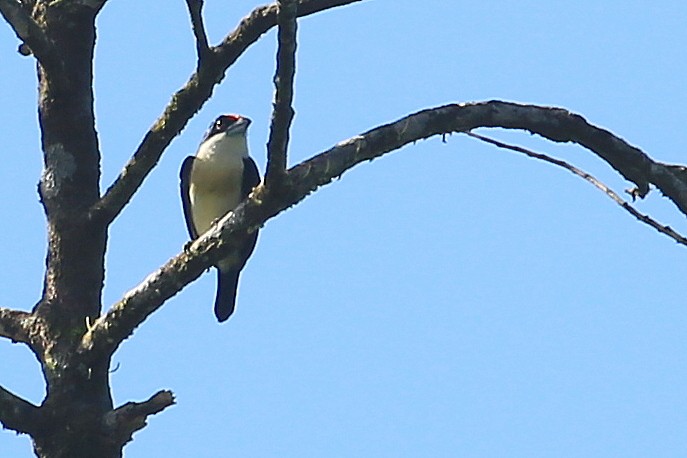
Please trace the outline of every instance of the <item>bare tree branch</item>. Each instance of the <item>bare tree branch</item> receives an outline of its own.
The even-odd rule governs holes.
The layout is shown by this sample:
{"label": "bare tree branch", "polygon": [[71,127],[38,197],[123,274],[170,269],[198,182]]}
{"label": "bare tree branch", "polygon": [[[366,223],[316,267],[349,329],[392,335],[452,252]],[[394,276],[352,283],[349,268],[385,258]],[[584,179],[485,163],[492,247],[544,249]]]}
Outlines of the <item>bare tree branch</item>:
{"label": "bare tree branch", "polygon": [[[454,104],[421,111],[389,124],[381,126],[345,141],[297,165],[286,172],[282,186],[276,191],[262,185],[256,188],[248,199],[196,240],[185,250],[152,274],[97,320],[83,338],[80,351],[96,358],[105,354],[112,354],[124,339],[153,312],[216,261],[238,247],[240,239],[260,227],[269,219],[302,200],[318,188],[332,181],[357,164],[374,159],[410,143],[437,135],[468,131],[481,127],[500,127],[526,130],[557,142],[575,142],[589,149],[604,159],[625,176],[633,177],[638,187],[642,188],[656,182],[656,177],[673,176],[667,166],[655,163],[646,154],[605,130],[590,124],[580,116],[562,109],[495,101],[467,104]],[[685,184],[673,177],[672,186],[685,188]],[[687,205],[684,200],[678,205]]]}
{"label": "bare tree branch", "polygon": [[96,12],[96,13],[100,11],[105,4],[107,0],[72,0],[72,3],[76,4],[90,8]]}
{"label": "bare tree branch", "polygon": [[29,340],[26,321],[32,318],[32,314],[26,312],[4,308],[0,308],[0,337],[8,338],[14,343],[18,342],[27,343]]}
{"label": "bare tree branch", "polygon": [[5,428],[13,430],[19,433],[30,434],[38,429],[40,425],[39,407],[36,406],[14,394],[0,386],[0,422]]}
{"label": "bare tree branch", "polygon": [[202,15],[202,10],[204,2],[203,0],[186,0],[192,25],[192,29],[196,40],[197,60],[197,69],[201,69],[201,62],[205,60],[211,53]]}
{"label": "bare tree branch", "polygon": [[52,66],[61,65],[61,61],[55,55],[54,47],[44,32],[33,19],[30,12],[26,6],[15,0],[0,0],[0,13],[12,28],[19,39],[28,46],[30,50],[43,65],[48,66]]}
{"label": "bare tree branch", "polygon": [[275,96],[267,149],[268,160],[265,181],[269,185],[279,180],[285,173],[287,162],[287,152],[289,137],[289,131],[294,115],[294,111],[292,107],[294,78],[295,73],[297,20],[296,11],[296,3],[292,0],[278,0],[278,46],[276,71],[274,79],[275,91]]}
{"label": "bare tree branch", "polygon": [[[211,95],[214,87],[222,81],[226,71],[250,45],[254,43],[264,33],[276,25],[277,5],[270,5],[255,9],[250,15],[243,19],[235,31],[228,35],[219,46],[210,48],[215,58],[205,62],[198,71],[193,74],[186,85],[176,92],[162,114],[146,134],[133,156],[99,202],[94,205],[90,213],[91,218],[111,222],[122,210],[139,188],[146,177],[159,160],[163,152],[175,136],[179,134],[193,115],[198,112]],[[338,6],[354,3],[362,0],[299,0],[297,14],[301,17]]]}
{"label": "bare tree branch", "polygon": [[161,390],[144,402],[129,402],[106,414],[104,420],[106,428],[110,431],[109,436],[114,443],[123,444],[131,440],[133,433],[145,427],[148,416],[159,413],[166,408],[175,404],[173,393],[167,390]]}
{"label": "bare tree branch", "polygon": [[658,231],[672,238],[678,243],[687,246],[687,238],[678,233],[668,226],[663,225],[647,215],[641,213],[633,207],[630,203],[625,201],[614,191],[602,182],[590,174],[564,161],[521,147],[509,144],[478,134],[471,132],[466,132],[467,135],[498,147],[510,150],[527,155],[529,157],[539,159],[552,164],[559,166],[582,178],[603,192],[620,206],[640,221],[654,228]]}

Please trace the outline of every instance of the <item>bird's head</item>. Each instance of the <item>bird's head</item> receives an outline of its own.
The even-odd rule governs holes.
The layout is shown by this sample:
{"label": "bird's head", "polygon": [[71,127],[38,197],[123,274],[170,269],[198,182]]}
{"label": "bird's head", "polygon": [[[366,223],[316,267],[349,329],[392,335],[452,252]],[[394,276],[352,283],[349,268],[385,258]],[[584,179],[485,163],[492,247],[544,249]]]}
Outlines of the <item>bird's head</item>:
{"label": "bird's head", "polygon": [[210,126],[203,140],[206,141],[217,135],[224,135],[229,137],[238,136],[245,136],[248,128],[251,123],[249,118],[234,114],[227,114],[223,115],[220,115]]}

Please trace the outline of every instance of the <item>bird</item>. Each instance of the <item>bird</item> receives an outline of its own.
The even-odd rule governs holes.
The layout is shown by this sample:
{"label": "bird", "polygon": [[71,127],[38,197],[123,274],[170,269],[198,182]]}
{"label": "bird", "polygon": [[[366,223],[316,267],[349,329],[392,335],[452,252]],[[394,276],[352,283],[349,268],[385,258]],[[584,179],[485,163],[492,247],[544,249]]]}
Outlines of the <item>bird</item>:
{"label": "bird", "polygon": [[[216,118],[204,136],[195,155],[186,157],[182,164],[180,172],[180,187],[182,204],[186,225],[191,239],[195,239],[206,231],[220,218],[237,207],[260,182],[260,174],[254,161],[249,155],[247,139],[247,130],[251,123],[249,118],[234,114],[224,114]],[[225,321],[234,313],[240,273],[254,249],[257,241],[258,230],[251,234],[237,251],[228,256],[217,261],[217,289],[214,307],[214,313],[220,323]]]}

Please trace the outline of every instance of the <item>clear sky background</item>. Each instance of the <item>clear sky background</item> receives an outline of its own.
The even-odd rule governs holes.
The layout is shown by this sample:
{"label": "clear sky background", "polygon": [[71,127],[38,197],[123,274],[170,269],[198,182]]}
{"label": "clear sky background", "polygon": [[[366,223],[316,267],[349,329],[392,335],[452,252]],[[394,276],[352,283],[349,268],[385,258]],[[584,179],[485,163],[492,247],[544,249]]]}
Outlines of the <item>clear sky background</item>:
{"label": "clear sky background", "polygon": [[[687,249],[635,220],[592,186],[563,170],[457,135],[420,142],[357,168],[268,223],[242,277],[236,314],[222,326],[212,316],[216,273],[207,273],[163,306],[116,353],[111,378],[115,404],[144,400],[159,389],[173,389],[179,404],[154,417],[125,450],[126,457],[608,457],[687,457],[687,311],[684,292]],[[565,107],[614,132],[660,161],[686,164],[687,3],[682,1],[389,1],[375,0],[316,14],[299,22],[298,67],[290,161],[293,165],[345,139],[415,111],[448,103],[496,99]],[[195,48],[184,2],[110,0],[100,16],[95,66],[97,124],[103,155],[102,188],[111,183],[172,95],[187,79],[195,66]],[[205,128],[219,113],[236,112],[252,117],[249,147],[264,172],[276,38],[273,30],[238,59],[211,100],[172,144],[135,199],[111,228],[104,303],[108,307],[181,249],[187,240],[178,191],[178,171],[183,158],[194,153]],[[0,27],[0,143],[1,147],[0,306],[30,310],[41,294],[46,234],[35,187],[41,172],[34,63],[15,52],[18,43],[8,26]],[[38,365],[26,348],[1,340],[0,384],[38,404],[45,389]],[[486,134],[563,158],[590,172],[620,191],[630,187],[604,163],[579,147],[555,145],[525,133],[485,129]],[[258,2],[243,0],[207,0],[206,20],[212,42],[219,42]],[[637,207],[686,234],[685,217],[655,191]],[[33,457],[28,437],[1,431],[0,457]]]}

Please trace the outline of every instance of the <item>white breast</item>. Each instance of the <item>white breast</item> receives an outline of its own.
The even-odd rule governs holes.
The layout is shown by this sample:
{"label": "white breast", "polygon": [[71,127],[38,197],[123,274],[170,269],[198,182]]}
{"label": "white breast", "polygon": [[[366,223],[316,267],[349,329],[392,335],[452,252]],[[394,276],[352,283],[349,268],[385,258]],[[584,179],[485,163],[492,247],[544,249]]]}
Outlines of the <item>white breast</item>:
{"label": "white breast", "polygon": [[240,203],[243,173],[243,159],[247,154],[247,147],[245,137],[241,136],[233,136],[219,135],[205,143],[198,152],[191,172],[189,192],[194,226],[199,234],[207,231],[213,222],[232,210]]}

